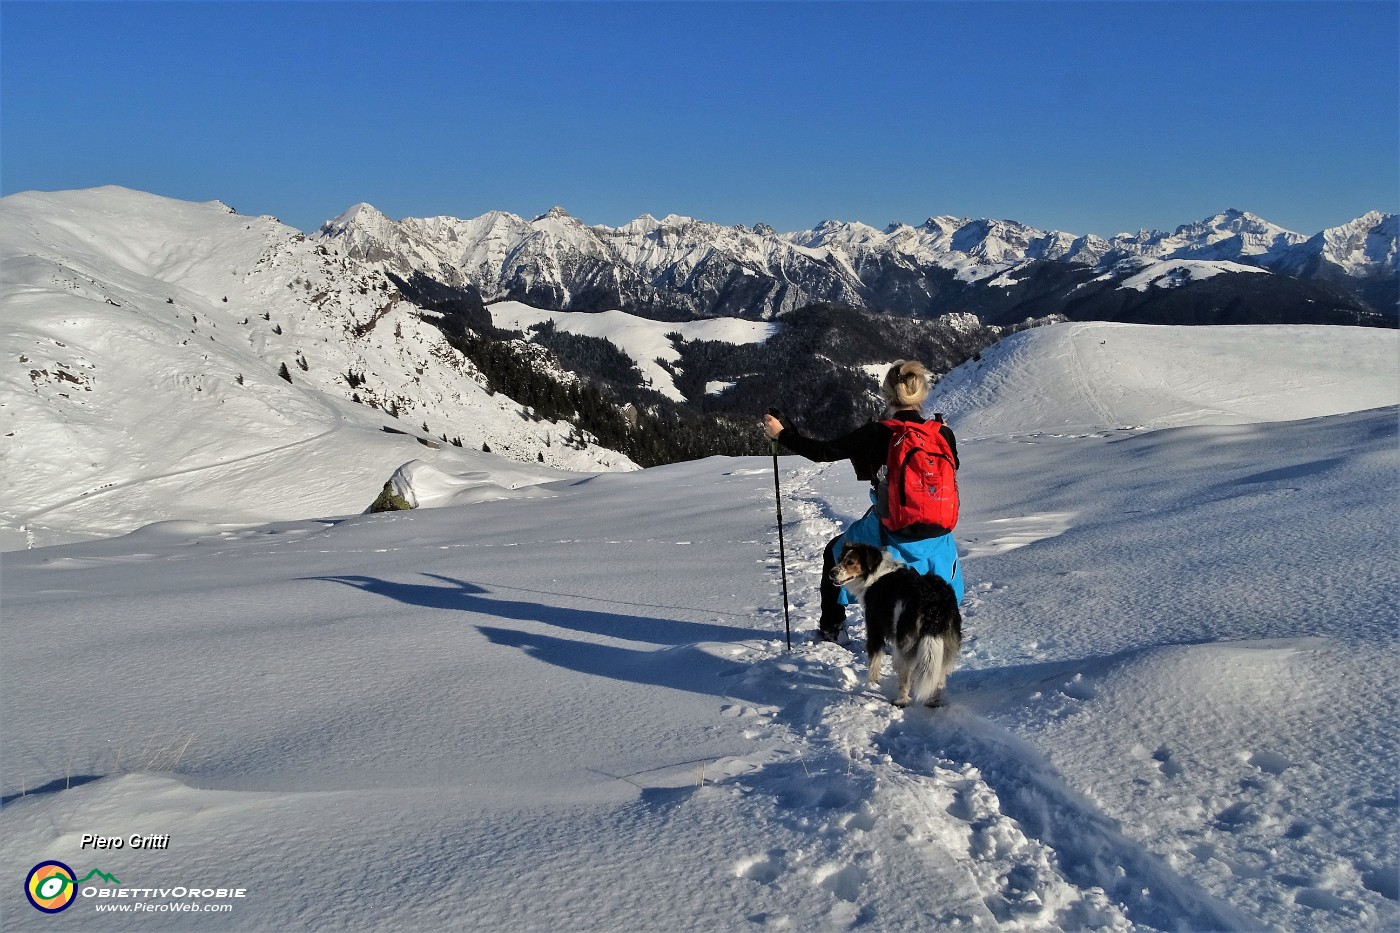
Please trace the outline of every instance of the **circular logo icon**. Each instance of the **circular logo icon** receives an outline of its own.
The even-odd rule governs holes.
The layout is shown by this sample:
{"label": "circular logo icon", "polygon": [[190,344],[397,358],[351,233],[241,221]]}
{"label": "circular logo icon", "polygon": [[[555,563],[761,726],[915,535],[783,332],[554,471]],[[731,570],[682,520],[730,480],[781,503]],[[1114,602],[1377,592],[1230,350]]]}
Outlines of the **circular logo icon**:
{"label": "circular logo icon", "polygon": [[28,874],[25,884],[25,890],[28,901],[39,911],[47,913],[58,913],[71,905],[76,895],[75,872],[64,863],[50,860],[36,865]]}

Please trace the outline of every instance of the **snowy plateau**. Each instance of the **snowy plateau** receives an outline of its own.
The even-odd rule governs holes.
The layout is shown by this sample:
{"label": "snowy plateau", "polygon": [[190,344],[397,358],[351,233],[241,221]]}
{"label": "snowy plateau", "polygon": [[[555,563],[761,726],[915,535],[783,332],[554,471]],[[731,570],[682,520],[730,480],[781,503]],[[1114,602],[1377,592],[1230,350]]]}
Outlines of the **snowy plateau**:
{"label": "snowy plateau", "polygon": [[[0,573],[0,926],[8,930],[574,930],[1390,931],[1400,927],[1400,683],[1396,683],[1400,346],[1396,330],[1337,326],[1171,327],[1067,322],[1016,333],[945,376],[931,401],[960,435],[965,642],[943,709],[896,709],[892,682],[869,688],[859,611],[843,644],[813,644],[821,547],[869,502],[848,464],[778,460],[786,551],[778,552],[772,458],[714,458],[637,471],[600,448],[567,449],[570,462],[538,463],[548,426],[484,390],[412,308],[391,301],[373,264],[267,220],[108,189],[0,200],[3,502],[11,536]],[[533,445],[526,461],[442,443],[426,399],[507,443]],[[25,900],[26,872],[57,860],[85,879],[59,918]],[[404,513],[360,514],[390,474],[424,506]],[[352,402],[340,372],[364,372],[379,408]],[[165,839],[164,848],[95,846],[91,839]],[[655,350],[655,331],[640,330],[636,352]],[[784,633],[784,564],[793,639]]]}

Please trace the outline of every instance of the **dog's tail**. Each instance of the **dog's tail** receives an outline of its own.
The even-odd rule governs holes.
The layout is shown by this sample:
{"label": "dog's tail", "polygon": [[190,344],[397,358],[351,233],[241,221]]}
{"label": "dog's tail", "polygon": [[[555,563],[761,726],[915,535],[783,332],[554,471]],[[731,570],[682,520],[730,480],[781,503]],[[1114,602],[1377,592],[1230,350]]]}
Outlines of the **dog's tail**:
{"label": "dog's tail", "polygon": [[926,704],[936,704],[947,677],[955,662],[959,639],[952,632],[939,636],[926,636],[919,639],[916,659],[911,672],[910,696],[914,701]]}

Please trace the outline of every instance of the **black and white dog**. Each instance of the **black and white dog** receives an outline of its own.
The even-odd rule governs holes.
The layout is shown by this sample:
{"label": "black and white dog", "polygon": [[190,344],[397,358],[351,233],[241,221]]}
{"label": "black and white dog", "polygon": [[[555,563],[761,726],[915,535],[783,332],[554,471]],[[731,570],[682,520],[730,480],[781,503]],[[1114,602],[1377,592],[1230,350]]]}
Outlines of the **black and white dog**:
{"label": "black and white dog", "polygon": [[931,707],[939,705],[948,674],[952,671],[961,643],[961,617],[956,596],[949,583],[936,574],[921,575],[872,545],[846,543],[831,574],[832,581],[856,595],[865,613],[870,686],[878,687],[886,645],[891,645],[894,666],[899,678],[899,695],[893,702],[902,708],[915,699]]}

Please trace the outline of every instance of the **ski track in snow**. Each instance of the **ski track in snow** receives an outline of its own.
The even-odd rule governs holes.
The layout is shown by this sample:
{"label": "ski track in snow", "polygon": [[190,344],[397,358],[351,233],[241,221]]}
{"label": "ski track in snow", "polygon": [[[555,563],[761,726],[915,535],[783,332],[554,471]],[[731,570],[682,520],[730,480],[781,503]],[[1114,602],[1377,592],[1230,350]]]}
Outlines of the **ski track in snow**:
{"label": "ski track in snow", "polygon": [[[56,512],[101,495],[146,484],[205,471],[226,468],[251,461],[289,452],[298,448],[316,443],[343,430],[345,418],[317,396],[310,397],[322,406],[333,421],[332,427],[302,439],[233,458],[154,474],[144,475],[98,487],[23,515],[14,520],[15,526],[27,526],[41,516]],[[29,533],[30,547],[34,546],[33,533]]]}
{"label": "ski track in snow", "polygon": [[[825,544],[844,524],[826,498],[812,490],[812,480],[828,466],[788,469],[782,491],[794,648],[789,654],[781,640],[716,648],[741,665],[723,715],[752,721],[751,735],[780,736],[787,754],[718,762],[708,770],[711,782],[765,798],[780,823],[790,823],[810,840],[798,848],[761,849],[734,862],[732,873],[763,888],[826,898],[832,929],[880,923],[876,909],[883,876],[899,877],[901,867],[888,865],[889,837],[908,848],[908,869],[962,875],[958,888],[979,891],[980,904],[928,904],[933,928],[955,925],[1006,930],[1259,929],[1260,923],[1221,903],[1121,833],[1116,823],[1063,781],[1040,754],[999,726],[957,706],[899,709],[889,702],[892,676],[876,691],[867,684],[860,609],[852,606],[848,624],[849,646],[814,643],[812,622],[818,613],[817,580]],[[964,607],[964,658],[975,649],[980,591],[990,586],[970,587]],[[787,918],[758,915],[751,919],[782,926]],[[770,562],[777,586],[776,538]]]}
{"label": "ski track in snow", "polygon": [[1095,383],[1090,377],[1084,359],[1084,352],[1081,346],[1082,336],[1075,334],[1070,337],[1068,350],[1071,360],[1071,368],[1075,389],[1097,421],[1102,424],[1114,424],[1114,413],[1102,401]]}

